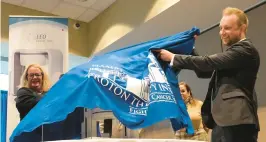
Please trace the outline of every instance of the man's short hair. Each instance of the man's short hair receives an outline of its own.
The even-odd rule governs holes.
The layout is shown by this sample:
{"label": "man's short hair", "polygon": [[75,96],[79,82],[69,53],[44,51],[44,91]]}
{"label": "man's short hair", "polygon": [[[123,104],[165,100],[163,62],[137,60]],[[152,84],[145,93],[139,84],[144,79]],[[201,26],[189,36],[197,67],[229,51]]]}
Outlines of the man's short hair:
{"label": "man's short hair", "polygon": [[223,15],[236,15],[238,18],[239,26],[243,25],[244,23],[248,28],[249,23],[247,15],[243,12],[245,11],[239,10],[241,9],[230,7],[228,7],[223,10]]}

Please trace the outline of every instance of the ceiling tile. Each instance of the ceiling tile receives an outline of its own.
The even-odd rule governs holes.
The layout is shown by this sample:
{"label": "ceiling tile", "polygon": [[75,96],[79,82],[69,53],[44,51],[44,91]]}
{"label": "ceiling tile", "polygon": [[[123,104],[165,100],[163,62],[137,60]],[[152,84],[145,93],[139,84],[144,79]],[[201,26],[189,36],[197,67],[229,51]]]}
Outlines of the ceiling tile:
{"label": "ceiling tile", "polygon": [[78,20],[86,22],[89,22],[90,21],[98,15],[99,13],[92,9],[89,9],[81,15],[78,19]]}
{"label": "ceiling tile", "polygon": [[97,0],[64,0],[65,2],[69,2],[69,3],[84,7],[88,7],[87,8],[94,4],[96,1]]}
{"label": "ceiling tile", "polygon": [[60,0],[24,0],[23,4],[22,5],[22,6],[33,9],[45,12],[50,12],[58,5]]}
{"label": "ceiling tile", "polygon": [[89,8],[91,8],[99,12],[100,12],[106,9],[107,8],[117,0],[98,0]]}
{"label": "ceiling tile", "polygon": [[1,0],[1,2],[3,2],[15,5],[21,5],[23,1],[24,0]]}
{"label": "ceiling tile", "polygon": [[107,8],[114,2],[117,0],[2,0],[2,2],[6,2],[7,3],[25,7],[32,9],[49,13],[64,17],[68,17],[74,19],[80,20],[86,22],[88,22],[95,18],[96,16]]}
{"label": "ceiling tile", "polygon": [[79,17],[80,15],[86,11],[86,8],[79,6],[71,4],[66,2],[63,2],[59,4],[52,12],[53,14],[67,17],[75,19]]}

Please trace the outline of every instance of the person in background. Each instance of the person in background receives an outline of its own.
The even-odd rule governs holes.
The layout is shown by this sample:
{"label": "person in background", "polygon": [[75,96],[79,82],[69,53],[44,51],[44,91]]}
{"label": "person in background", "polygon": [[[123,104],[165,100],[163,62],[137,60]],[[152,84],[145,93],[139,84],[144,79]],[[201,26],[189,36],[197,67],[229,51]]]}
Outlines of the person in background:
{"label": "person in background", "polygon": [[17,96],[15,100],[17,109],[20,115],[20,119],[22,120],[28,113],[41,99],[49,89],[51,87],[51,83],[47,74],[41,66],[37,64],[31,64],[26,68],[21,77],[20,85],[16,95]]}
{"label": "person in background", "polygon": [[[25,116],[29,113],[42,98],[45,94],[50,88],[51,87],[51,83],[47,74],[43,68],[40,65],[36,64],[30,64],[24,71],[21,77],[20,82],[19,88],[16,94],[15,103],[16,101],[16,107],[20,115],[20,120],[23,120]],[[24,141],[38,142],[44,140],[50,140],[55,139],[50,137],[51,136],[46,134],[48,134],[50,130],[46,130],[46,127],[42,126],[41,126],[30,132],[26,132],[17,137],[16,142],[26,142]],[[43,134],[45,134],[45,138],[44,136]]]}
{"label": "person in background", "polygon": [[179,85],[181,95],[187,107],[187,110],[190,117],[191,118],[195,133],[194,135],[190,135],[186,134],[186,130],[184,129],[183,129],[176,131],[176,138],[179,139],[186,139],[203,141],[207,141],[208,139],[208,128],[204,127],[203,123],[202,122],[201,111],[201,107],[203,103],[203,102],[193,97],[191,89],[189,85],[184,82],[180,82]]}

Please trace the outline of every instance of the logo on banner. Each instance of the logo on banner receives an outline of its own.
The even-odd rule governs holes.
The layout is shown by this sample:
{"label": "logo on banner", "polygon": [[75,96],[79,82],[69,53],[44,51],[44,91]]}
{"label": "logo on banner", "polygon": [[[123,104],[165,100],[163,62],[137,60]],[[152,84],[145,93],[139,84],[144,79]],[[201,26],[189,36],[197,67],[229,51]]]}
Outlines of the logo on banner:
{"label": "logo on banner", "polygon": [[148,74],[142,79],[135,78],[127,74],[120,68],[112,66],[104,65],[93,65],[89,68],[88,77],[93,77],[99,84],[117,97],[122,101],[129,103],[129,113],[139,115],[146,115],[147,113],[148,105],[152,103],[159,102],[169,102],[176,103],[176,101],[170,86],[163,71],[160,67],[154,56],[151,53],[148,57],[149,59],[148,70]]}

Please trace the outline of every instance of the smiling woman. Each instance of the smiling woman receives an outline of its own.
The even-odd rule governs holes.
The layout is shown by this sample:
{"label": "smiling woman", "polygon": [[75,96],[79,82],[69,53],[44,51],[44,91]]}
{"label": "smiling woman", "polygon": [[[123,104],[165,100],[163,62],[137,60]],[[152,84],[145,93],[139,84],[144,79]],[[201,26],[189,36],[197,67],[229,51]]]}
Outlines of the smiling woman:
{"label": "smiling woman", "polygon": [[51,85],[50,81],[47,74],[43,68],[39,65],[37,64],[30,64],[25,70],[22,76],[21,77],[20,88],[17,92],[16,104],[16,106],[20,114],[20,119],[22,120],[27,114],[39,101],[42,97],[49,89]]}

